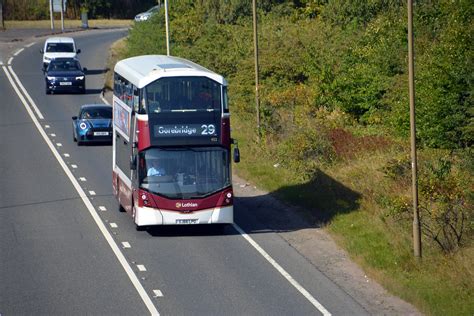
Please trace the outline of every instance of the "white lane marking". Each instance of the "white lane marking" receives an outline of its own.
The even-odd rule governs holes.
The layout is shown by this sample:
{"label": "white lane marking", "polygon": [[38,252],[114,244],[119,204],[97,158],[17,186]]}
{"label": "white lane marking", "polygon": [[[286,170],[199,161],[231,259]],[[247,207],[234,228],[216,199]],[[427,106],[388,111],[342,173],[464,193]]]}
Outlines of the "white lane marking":
{"label": "white lane marking", "polygon": [[137,276],[111,235],[95,210],[91,202],[79,184],[63,159],[41,126],[39,122],[19,91],[10,75],[5,67],[2,67],[10,82],[23,104],[30,117],[49,148],[64,171],[78,193],[93,219],[106,240],[134,286],[142,300],[152,315],[159,315],[158,311],[154,305],[150,297],[144,289]]}
{"label": "white lane marking", "polygon": [[62,154],[65,156],[63,157],[67,157],[67,158],[71,156],[67,153]]}
{"label": "white lane marking", "polygon": [[3,66],[3,62],[1,60],[0,62],[0,66]]}
{"label": "white lane marking", "polygon": [[104,97],[102,93],[100,96],[100,97],[104,103],[109,104],[110,106],[110,104]]}
{"label": "white lane marking", "polygon": [[9,64],[7,65],[11,65],[13,58],[14,57],[10,57],[7,63]]}
{"label": "white lane marking", "polygon": [[163,294],[161,290],[153,290],[154,296],[152,297],[156,298],[159,297],[163,297]]}
{"label": "white lane marking", "polygon": [[98,207],[100,211],[106,211],[107,210],[106,207],[102,206],[100,206]]}
{"label": "white lane marking", "polygon": [[58,147],[62,147],[62,144],[61,143],[57,143],[56,144]]}
{"label": "white lane marking", "polygon": [[119,226],[115,223],[110,223],[111,228],[116,228]]}
{"label": "white lane marking", "polygon": [[48,129],[50,128],[50,125],[45,125],[45,128]]}
{"label": "white lane marking", "polygon": [[73,164],[71,164],[71,166],[73,169],[77,169],[77,165]]}
{"label": "white lane marking", "polygon": [[21,53],[24,49],[25,48],[22,48],[20,49],[13,54],[15,56],[16,56]]}
{"label": "white lane marking", "polygon": [[42,114],[31,97],[27,91],[24,87],[14,71],[13,70],[11,66],[8,66],[8,68],[11,73],[12,74],[21,90],[24,94],[28,100],[30,105],[32,106],[37,115],[39,119],[43,120],[44,118]]}
{"label": "white lane marking", "polygon": [[233,226],[262,256],[294,287],[314,306],[325,316],[329,316],[332,314],[320,303],[303,287],[285,270],[281,266],[261,247],[236,224],[234,222]]}
{"label": "white lane marking", "polygon": [[27,48],[28,48],[34,45],[35,44],[37,43],[35,42],[33,42],[24,46]]}
{"label": "white lane marking", "polygon": [[90,192],[89,190],[89,194],[92,196],[96,195],[96,192],[91,190]]}
{"label": "white lane marking", "polygon": [[56,137],[56,134],[52,133],[51,132],[50,136],[55,137]]}
{"label": "white lane marking", "polygon": [[84,177],[80,177],[79,179],[81,182],[85,182],[88,180]]}
{"label": "white lane marking", "polygon": [[131,248],[131,246],[129,242],[122,242],[123,249],[124,248]]}
{"label": "white lane marking", "polygon": [[138,270],[142,272],[147,271],[146,267],[143,265],[137,265]]}

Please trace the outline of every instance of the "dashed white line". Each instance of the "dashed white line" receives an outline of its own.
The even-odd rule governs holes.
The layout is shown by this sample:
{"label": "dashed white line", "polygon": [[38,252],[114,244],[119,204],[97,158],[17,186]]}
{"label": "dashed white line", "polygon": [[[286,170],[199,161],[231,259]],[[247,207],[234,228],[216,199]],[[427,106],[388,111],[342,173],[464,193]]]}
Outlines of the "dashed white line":
{"label": "dashed white line", "polygon": [[129,242],[122,242],[123,249],[124,248],[131,248],[131,246]]}
{"label": "dashed white line", "polygon": [[50,125],[45,125],[45,128],[48,129],[50,128]]}
{"label": "dashed white line", "polygon": [[80,177],[79,179],[81,182],[85,182],[88,180],[84,177]]}
{"label": "dashed white line", "polygon": [[138,270],[142,272],[147,271],[145,266],[143,265],[137,265]]}
{"label": "dashed white line", "polygon": [[96,192],[91,190],[90,192],[89,190],[89,194],[92,196],[95,196],[96,194]]}
{"label": "dashed white line", "polygon": [[34,45],[35,44],[37,43],[35,42],[33,42],[24,46],[28,48]]}
{"label": "dashed white line", "polygon": [[20,49],[13,54],[15,56],[16,56],[21,53],[24,49],[25,48],[22,48]]}
{"label": "dashed white line", "polygon": [[50,136],[55,137],[56,137],[56,134],[52,133],[51,132]]}
{"label": "dashed white line", "polygon": [[159,297],[163,297],[163,294],[161,290],[153,290],[154,296],[152,297],[156,298]]}
{"label": "dashed white line", "polygon": [[59,147],[62,147],[62,143],[57,143],[55,144]]}
{"label": "dashed white line", "polygon": [[69,157],[71,156],[67,153],[62,154],[65,156],[63,157]]}
{"label": "dashed white line", "polygon": [[77,169],[79,167],[77,165],[73,164],[71,164],[71,166],[73,169]]}
{"label": "dashed white line", "polygon": [[107,210],[106,207],[103,206],[99,206],[99,210],[102,211],[106,211]]}
{"label": "dashed white line", "polygon": [[119,226],[115,223],[110,223],[111,228],[116,228]]}

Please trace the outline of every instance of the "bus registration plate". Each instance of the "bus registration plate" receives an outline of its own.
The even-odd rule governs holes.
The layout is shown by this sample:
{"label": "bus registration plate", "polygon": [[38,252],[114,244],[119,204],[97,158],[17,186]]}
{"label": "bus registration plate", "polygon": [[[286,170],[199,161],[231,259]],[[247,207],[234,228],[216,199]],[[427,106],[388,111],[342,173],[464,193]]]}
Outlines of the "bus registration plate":
{"label": "bus registration plate", "polygon": [[176,219],[176,224],[199,224],[199,219]]}
{"label": "bus registration plate", "polygon": [[94,132],[94,136],[107,136],[110,134],[107,132]]}

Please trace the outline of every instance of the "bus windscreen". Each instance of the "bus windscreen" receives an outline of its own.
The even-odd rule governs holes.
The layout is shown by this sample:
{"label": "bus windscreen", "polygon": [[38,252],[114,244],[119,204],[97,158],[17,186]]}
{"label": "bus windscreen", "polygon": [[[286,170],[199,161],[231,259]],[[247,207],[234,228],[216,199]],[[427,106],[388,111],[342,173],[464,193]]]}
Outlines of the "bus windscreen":
{"label": "bus windscreen", "polygon": [[148,113],[175,112],[216,111],[221,111],[221,85],[218,83],[206,77],[166,77],[157,80],[146,87],[145,95]]}

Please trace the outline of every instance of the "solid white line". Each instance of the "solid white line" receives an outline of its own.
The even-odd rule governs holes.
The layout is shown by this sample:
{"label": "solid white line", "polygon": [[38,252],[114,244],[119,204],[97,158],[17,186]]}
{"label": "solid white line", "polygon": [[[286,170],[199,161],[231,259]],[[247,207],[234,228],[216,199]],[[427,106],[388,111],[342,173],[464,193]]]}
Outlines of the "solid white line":
{"label": "solid white line", "polygon": [[7,63],[9,64],[7,65],[11,65],[11,63],[13,59],[13,57],[10,57]]}
{"label": "solid white line", "polygon": [[142,272],[147,271],[147,270],[144,265],[137,265],[138,270]]}
{"label": "solid white line", "polygon": [[320,303],[303,287],[285,270],[281,266],[262,248],[249,236],[236,224],[234,222],[233,226],[261,255],[294,287],[313,305],[324,315],[327,316],[331,315],[329,311]]}
{"label": "solid white line", "polygon": [[27,48],[28,48],[34,45],[36,42],[33,42],[24,46]]}
{"label": "solid white line", "polygon": [[13,54],[15,56],[16,56],[21,53],[24,49],[25,48],[22,48],[20,49]]}
{"label": "solid white line", "polygon": [[33,113],[18,90],[13,80],[5,67],[2,67],[10,82],[23,104],[42,137],[71,182],[78,193],[93,219],[106,240],[134,286],[142,300],[152,315],[159,315],[158,311],[152,302],[150,297],[145,290],[138,279],[134,271],[129,264],[120,249],[107,229],[87,196],[61,156],[43,129]]}
{"label": "solid white line", "polygon": [[102,94],[101,93],[100,97],[105,104],[109,104],[110,106],[110,103],[106,100]]}
{"label": "solid white line", "polygon": [[43,120],[44,118],[38,107],[37,107],[35,103],[27,91],[24,87],[14,71],[13,70],[11,66],[8,66],[9,71],[10,71],[14,78],[15,78],[16,82],[28,100],[30,105],[32,106],[36,113],[39,118],[39,119]]}
{"label": "solid white line", "polygon": [[126,242],[122,242],[123,249],[124,248],[131,248],[131,247],[130,243]]}

